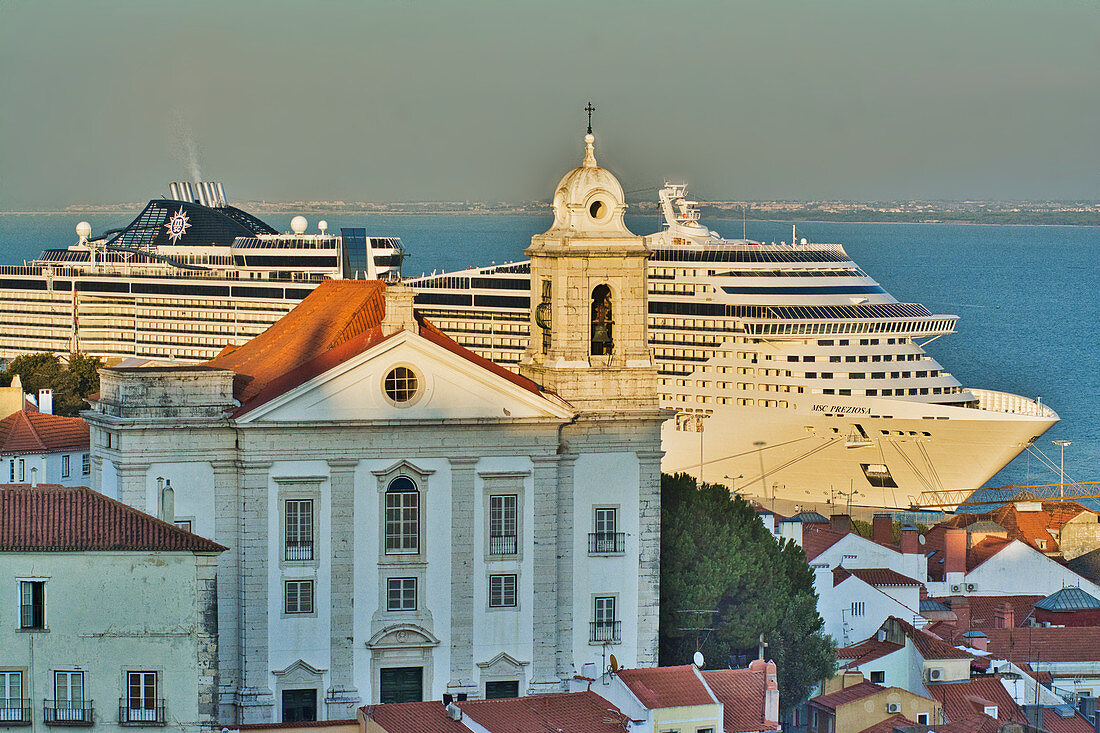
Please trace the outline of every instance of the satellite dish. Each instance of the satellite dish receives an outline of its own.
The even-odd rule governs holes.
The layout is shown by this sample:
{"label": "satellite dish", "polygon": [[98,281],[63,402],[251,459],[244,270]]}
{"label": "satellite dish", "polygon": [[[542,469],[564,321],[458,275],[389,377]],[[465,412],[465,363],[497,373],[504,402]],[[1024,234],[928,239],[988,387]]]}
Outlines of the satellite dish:
{"label": "satellite dish", "polygon": [[693,656],[693,662],[696,667],[701,669],[704,665],[705,662],[703,654],[699,651],[696,651]]}
{"label": "satellite dish", "polygon": [[618,662],[614,654],[610,654],[610,668],[612,673],[617,673],[619,669]]}
{"label": "satellite dish", "polygon": [[300,235],[306,231],[308,223],[305,217],[300,215],[294,216],[291,221],[291,229],[295,234]]}
{"label": "satellite dish", "polygon": [[328,228],[328,224],[326,220],[320,220],[317,225],[322,234],[324,234]]}

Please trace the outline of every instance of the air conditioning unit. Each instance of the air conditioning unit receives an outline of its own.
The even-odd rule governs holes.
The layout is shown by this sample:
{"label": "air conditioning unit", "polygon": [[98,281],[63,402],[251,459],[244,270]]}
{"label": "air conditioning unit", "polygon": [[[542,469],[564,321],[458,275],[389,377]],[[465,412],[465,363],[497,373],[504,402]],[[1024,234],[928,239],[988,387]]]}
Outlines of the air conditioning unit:
{"label": "air conditioning unit", "polygon": [[886,709],[888,714],[897,714],[901,712],[902,707],[900,702],[889,702]]}
{"label": "air conditioning unit", "polygon": [[961,586],[957,584],[953,584],[952,586],[951,584],[951,592],[956,593],[960,592],[961,588]]}
{"label": "air conditioning unit", "polygon": [[976,590],[976,584],[971,583],[967,583],[966,585],[966,589],[968,592],[972,592]]}
{"label": "air conditioning unit", "polygon": [[937,681],[942,680],[944,673],[943,668],[931,668],[929,671],[929,679],[932,681]]}

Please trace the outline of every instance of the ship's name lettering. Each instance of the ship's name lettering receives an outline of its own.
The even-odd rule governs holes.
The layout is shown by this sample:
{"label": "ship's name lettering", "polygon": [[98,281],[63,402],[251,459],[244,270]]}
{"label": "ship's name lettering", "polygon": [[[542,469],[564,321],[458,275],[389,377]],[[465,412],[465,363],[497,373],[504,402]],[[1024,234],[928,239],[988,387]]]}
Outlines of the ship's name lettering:
{"label": "ship's name lettering", "polygon": [[844,414],[870,414],[870,409],[866,407],[848,406],[830,405],[814,404],[811,409],[815,411]]}

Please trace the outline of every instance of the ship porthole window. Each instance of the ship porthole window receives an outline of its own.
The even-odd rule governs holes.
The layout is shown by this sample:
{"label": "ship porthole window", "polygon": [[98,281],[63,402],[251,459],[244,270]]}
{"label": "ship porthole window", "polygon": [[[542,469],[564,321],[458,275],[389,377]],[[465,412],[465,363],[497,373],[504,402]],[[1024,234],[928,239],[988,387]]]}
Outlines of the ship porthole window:
{"label": "ship porthole window", "polygon": [[407,366],[398,366],[391,369],[386,375],[383,381],[383,388],[388,401],[397,406],[404,406],[410,404],[418,396],[420,389],[420,381],[416,373]]}
{"label": "ship porthole window", "polygon": [[608,209],[607,205],[602,201],[597,199],[590,204],[589,209],[590,216],[594,219],[597,220],[603,219]]}

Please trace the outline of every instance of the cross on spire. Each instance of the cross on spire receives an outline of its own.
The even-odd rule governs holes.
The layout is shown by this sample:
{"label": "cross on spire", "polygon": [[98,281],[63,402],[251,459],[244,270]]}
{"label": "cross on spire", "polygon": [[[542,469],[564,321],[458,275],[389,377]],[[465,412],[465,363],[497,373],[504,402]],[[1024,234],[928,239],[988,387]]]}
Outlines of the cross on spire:
{"label": "cross on spire", "polygon": [[592,113],[595,109],[590,100],[585,108],[588,116],[588,120],[587,133],[592,135],[592,127],[591,123],[592,119]]}

